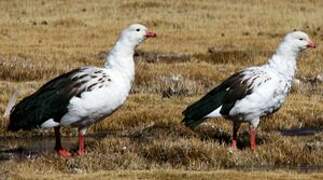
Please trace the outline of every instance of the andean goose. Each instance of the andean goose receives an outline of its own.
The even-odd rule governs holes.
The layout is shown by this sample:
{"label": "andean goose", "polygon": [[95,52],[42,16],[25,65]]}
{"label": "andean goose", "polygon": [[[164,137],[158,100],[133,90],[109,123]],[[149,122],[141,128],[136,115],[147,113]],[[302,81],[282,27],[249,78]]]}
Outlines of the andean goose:
{"label": "andean goose", "polygon": [[295,73],[298,56],[299,52],[307,48],[315,48],[315,44],[310,39],[306,33],[300,31],[296,31],[287,34],[284,38],[273,56],[269,60],[267,64],[248,68],[234,74],[212,90],[199,100],[188,107],[183,113],[184,117],[183,121],[186,126],[193,128],[197,126],[208,118],[217,117],[221,116],[232,121],[233,121],[233,129],[232,148],[236,148],[237,138],[238,132],[241,122],[248,122],[250,125],[250,146],[253,151],[256,147],[256,129],[259,123],[261,117],[275,112],[281,107],[291,87]]}
{"label": "andean goose", "polygon": [[135,48],[147,38],[156,37],[155,32],[149,32],[145,26],[138,24],[134,24],[122,31],[118,40],[108,55],[106,59],[105,67],[101,68],[97,67],[82,67],[61,75],[43,85],[40,89],[31,95],[25,98],[13,107],[10,114],[10,120],[8,130],[12,131],[25,130],[30,130],[36,128],[49,128],[54,127],[55,131],[56,141],[55,149],[60,156],[67,157],[71,156],[70,152],[62,147],[60,135],[60,127],[77,127],[79,130],[79,148],[76,154],[81,155],[85,154],[84,141],[84,136],[88,127],[92,124],[97,122],[112,114],[115,111],[124,103],[128,95],[134,80],[135,70],[135,65],[133,57]]}

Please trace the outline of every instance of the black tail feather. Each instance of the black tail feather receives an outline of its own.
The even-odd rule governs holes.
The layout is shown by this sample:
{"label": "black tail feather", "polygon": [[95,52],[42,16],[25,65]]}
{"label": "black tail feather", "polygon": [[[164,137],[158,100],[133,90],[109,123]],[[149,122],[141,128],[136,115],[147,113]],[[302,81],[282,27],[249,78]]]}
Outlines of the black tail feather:
{"label": "black tail feather", "polygon": [[32,125],[27,124],[22,121],[10,121],[7,127],[7,131],[10,131],[15,132],[21,130],[27,130],[25,131],[31,130],[37,128],[38,128],[38,126]]}
{"label": "black tail feather", "polygon": [[185,125],[191,128],[194,128],[206,120],[205,116],[207,115],[221,106],[226,92],[225,88],[224,87],[220,85],[211,91],[206,95],[198,101],[189,106],[186,110],[183,111],[184,118],[182,121]]}
{"label": "black tail feather", "polygon": [[37,126],[29,121],[28,119],[29,117],[25,115],[26,116],[22,116],[19,112],[13,111],[12,111],[10,115],[9,123],[7,127],[8,132],[9,131],[13,131],[14,132],[22,129],[23,130],[30,130],[36,128]]}
{"label": "black tail feather", "polygon": [[14,132],[20,130],[21,128],[14,123],[12,122],[14,121],[10,121],[7,128],[8,131],[13,131]]}
{"label": "black tail feather", "polygon": [[184,123],[184,125],[192,129],[196,128],[196,127],[207,119],[203,118],[198,120],[190,119],[186,117],[184,117],[184,120],[183,118],[182,123]]}
{"label": "black tail feather", "polygon": [[[221,106],[222,106],[220,113],[227,114],[230,110],[234,104],[237,99],[240,99],[245,96],[245,92],[249,93],[249,91],[242,91],[246,88],[241,88],[241,83],[244,76],[244,70],[234,74],[224,81],[218,86],[216,87],[199,100],[188,107],[183,111],[184,119],[181,121],[187,126],[193,128],[197,126],[207,119],[204,117],[207,115]],[[227,95],[231,97],[228,99]]]}

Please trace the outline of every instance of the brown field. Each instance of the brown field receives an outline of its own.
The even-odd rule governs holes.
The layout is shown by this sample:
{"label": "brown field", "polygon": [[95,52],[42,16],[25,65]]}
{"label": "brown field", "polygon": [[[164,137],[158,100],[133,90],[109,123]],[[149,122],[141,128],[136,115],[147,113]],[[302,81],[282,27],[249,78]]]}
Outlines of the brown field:
{"label": "brown field", "polygon": [[[66,178],[157,179],[212,179],[216,178],[251,179],[323,179],[323,85],[319,77],[323,72],[323,0],[291,0],[287,1],[273,0],[214,0],[171,1],[135,0],[131,1],[107,0],[88,1],[84,0],[61,1],[31,0],[27,1],[11,0],[2,0],[0,6],[0,179]],[[120,110],[102,122],[90,128],[87,142],[88,154],[83,157],[64,159],[57,157],[53,150],[53,130],[11,133],[5,131],[7,119],[2,117],[9,99],[14,90],[18,90],[18,100],[30,94],[46,81],[62,73],[80,66],[91,65],[103,66],[104,53],[112,47],[120,30],[132,23],[141,23],[158,33],[158,38],[148,40],[138,48],[137,64],[135,85],[127,102]],[[304,30],[318,44],[318,48],[304,52],[299,60],[297,77],[300,81],[293,89],[284,106],[279,112],[261,122],[258,132],[258,149],[252,153],[248,147],[248,133],[246,124],[241,130],[238,146],[241,150],[233,152],[228,149],[231,136],[231,123],[223,119],[212,119],[193,131],[180,124],[183,109],[235,71],[247,66],[264,63],[274,51],[284,34],[295,29]],[[64,143],[67,147],[76,148],[76,130],[64,129]]]}

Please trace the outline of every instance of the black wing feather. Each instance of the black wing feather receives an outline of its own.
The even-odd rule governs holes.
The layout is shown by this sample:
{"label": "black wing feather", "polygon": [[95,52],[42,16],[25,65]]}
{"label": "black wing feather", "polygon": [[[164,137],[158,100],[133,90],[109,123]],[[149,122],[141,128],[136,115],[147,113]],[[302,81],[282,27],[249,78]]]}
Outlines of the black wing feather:
{"label": "black wing feather", "polygon": [[236,101],[242,98],[251,93],[251,89],[247,87],[247,82],[243,81],[244,77],[244,70],[239,72],[231,76],[226,80],[212,90],[199,100],[188,107],[183,112],[184,118],[182,121],[185,125],[191,128],[194,128],[206,120],[204,117],[222,105],[220,113],[227,116],[229,112],[234,105]]}
{"label": "black wing feather", "polygon": [[79,68],[71,71],[67,73],[63,74],[48,82],[44,85],[37,91],[33,94],[25,98],[13,107],[11,111],[9,125],[8,130],[12,131],[16,131],[20,129],[26,130],[30,130],[34,128],[38,128],[42,123],[51,118],[58,122],[61,118],[67,111],[67,106],[70,100],[74,96],[76,96],[85,89],[79,89],[77,86],[78,81],[71,78],[75,75],[85,69],[83,68]]}

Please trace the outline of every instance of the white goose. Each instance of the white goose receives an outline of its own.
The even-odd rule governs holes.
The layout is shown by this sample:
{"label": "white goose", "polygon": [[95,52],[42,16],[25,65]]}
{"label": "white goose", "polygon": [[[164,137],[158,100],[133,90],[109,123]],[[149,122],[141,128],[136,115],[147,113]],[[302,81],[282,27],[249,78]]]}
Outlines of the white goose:
{"label": "white goose", "polygon": [[299,52],[307,48],[315,48],[315,44],[310,39],[306,33],[299,31],[295,31],[287,34],[279,46],[274,55],[270,58],[268,63],[261,66],[251,67],[234,74],[220,84],[195,103],[189,106],[183,113],[184,117],[183,121],[187,127],[194,128],[208,118],[224,116],[223,117],[233,121],[233,129],[232,148],[236,148],[238,132],[241,122],[248,122],[250,125],[250,146],[253,151],[256,147],[256,129],[259,123],[261,117],[275,112],[281,107],[290,90],[296,69],[297,61]]}
{"label": "white goose", "polygon": [[145,26],[138,24],[134,24],[122,31],[118,40],[106,59],[105,67],[101,68],[97,67],[82,67],[61,75],[43,85],[40,89],[31,95],[25,98],[13,107],[10,114],[10,122],[8,128],[9,131],[26,130],[30,130],[36,128],[49,128],[54,127],[55,131],[56,141],[55,149],[60,156],[67,157],[71,156],[70,152],[62,147],[60,136],[60,127],[79,127],[79,148],[76,154],[81,155],[85,154],[84,141],[84,136],[88,127],[92,124],[98,122],[111,114],[119,108],[125,101],[131,88],[135,73],[135,65],[133,57],[136,46],[143,42],[145,38],[156,37],[155,33],[149,32]]}

